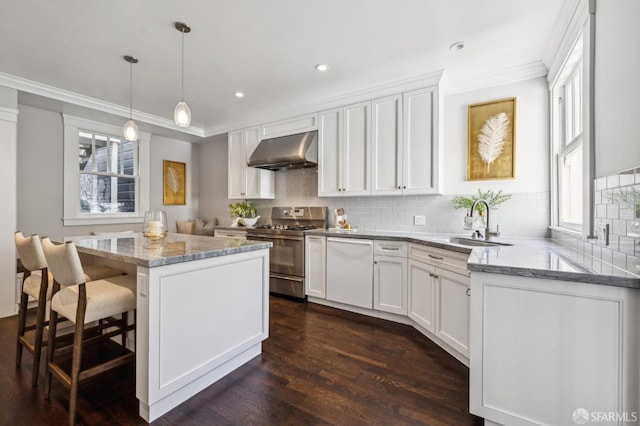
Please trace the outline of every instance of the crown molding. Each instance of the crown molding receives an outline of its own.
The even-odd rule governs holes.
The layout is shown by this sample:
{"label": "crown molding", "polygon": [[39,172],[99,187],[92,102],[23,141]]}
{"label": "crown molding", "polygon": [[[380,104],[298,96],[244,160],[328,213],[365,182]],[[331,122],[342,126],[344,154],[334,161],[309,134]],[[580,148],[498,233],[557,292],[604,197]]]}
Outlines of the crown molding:
{"label": "crown molding", "polygon": [[[114,115],[129,118],[129,108],[55,87],[23,78],[0,72],[0,85],[14,89],[67,103]],[[178,126],[171,120],[136,110],[132,110],[132,116],[135,121],[141,122],[182,133],[203,137],[204,133],[202,128],[191,126],[183,128]]]}
{"label": "crown molding", "polygon": [[18,109],[4,107],[0,107],[0,119],[1,121],[5,121],[13,123],[17,123],[17,117],[19,113]]}
{"label": "crown molding", "polygon": [[546,66],[542,61],[537,61],[529,63],[506,68],[499,70],[484,73],[475,78],[455,83],[450,83],[444,94],[449,95],[487,88],[491,87],[504,85],[520,81],[547,76],[548,70]]}
{"label": "crown molding", "polygon": [[422,74],[401,80],[351,92],[337,96],[327,98],[273,112],[267,112],[255,115],[241,122],[233,122],[210,128],[204,130],[205,137],[208,137],[240,129],[268,123],[326,110],[338,107],[392,95],[429,86],[442,85],[446,80],[446,72],[442,69],[433,72]]}

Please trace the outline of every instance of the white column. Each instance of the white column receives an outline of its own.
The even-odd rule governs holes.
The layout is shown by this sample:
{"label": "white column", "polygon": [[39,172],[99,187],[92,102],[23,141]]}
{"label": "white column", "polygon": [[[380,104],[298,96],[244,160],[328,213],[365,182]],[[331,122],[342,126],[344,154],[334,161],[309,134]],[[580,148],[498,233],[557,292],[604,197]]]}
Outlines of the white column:
{"label": "white column", "polygon": [[7,317],[17,313],[17,307],[15,302],[16,262],[15,245],[13,235],[16,230],[17,220],[17,120],[18,113],[17,104],[17,90],[0,86],[0,213],[0,317]]}

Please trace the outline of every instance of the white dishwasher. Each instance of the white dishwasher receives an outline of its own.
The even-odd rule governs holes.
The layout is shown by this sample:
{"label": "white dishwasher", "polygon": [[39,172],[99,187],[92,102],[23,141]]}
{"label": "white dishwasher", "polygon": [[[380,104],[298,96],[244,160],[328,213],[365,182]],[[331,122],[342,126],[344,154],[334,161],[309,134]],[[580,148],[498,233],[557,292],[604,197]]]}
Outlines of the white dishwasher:
{"label": "white dishwasher", "polygon": [[373,240],[350,238],[342,238],[328,237],[327,241],[326,274],[326,296],[327,300],[338,302],[370,309],[373,309]]}

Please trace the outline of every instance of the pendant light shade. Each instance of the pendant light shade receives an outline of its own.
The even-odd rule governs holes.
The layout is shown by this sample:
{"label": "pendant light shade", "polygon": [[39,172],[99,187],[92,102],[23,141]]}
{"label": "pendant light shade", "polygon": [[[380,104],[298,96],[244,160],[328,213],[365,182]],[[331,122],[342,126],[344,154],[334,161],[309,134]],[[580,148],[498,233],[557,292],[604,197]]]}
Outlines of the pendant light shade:
{"label": "pendant light shade", "polygon": [[138,141],[139,133],[138,127],[134,121],[130,120],[125,123],[125,125],[123,131],[123,135],[125,139],[125,140],[130,141],[134,141],[132,142]]}
{"label": "pendant light shade", "polygon": [[130,66],[130,109],[129,120],[125,124],[123,130],[123,135],[125,140],[134,142],[138,142],[139,133],[138,128],[136,124],[132,118],[132,106],[133,84],[133,71],[132,73],[133,64],[138,63],[138,59],[132,56],[126,55],[124,57],[125,61],[129,62]]}
{"label": "pendant light shade", "polygon": [[174,112],[174,120],[177,125],[181,127],[186,127],[190,125],[191,121],[191,110],[184,100],[184,34],[190,32],[191,28],[183,22],[175,22],[175,28],[182,33],[182,46],[181,85],[181,101],[176,106]]}
{"label": "pendant light shade", "polygon": [[174,120],[177,125],[181,127],[186,127],[190,125],[191,119],[191,112],[189,107],[184,101],[180,101],[176,106],[174,112]]}

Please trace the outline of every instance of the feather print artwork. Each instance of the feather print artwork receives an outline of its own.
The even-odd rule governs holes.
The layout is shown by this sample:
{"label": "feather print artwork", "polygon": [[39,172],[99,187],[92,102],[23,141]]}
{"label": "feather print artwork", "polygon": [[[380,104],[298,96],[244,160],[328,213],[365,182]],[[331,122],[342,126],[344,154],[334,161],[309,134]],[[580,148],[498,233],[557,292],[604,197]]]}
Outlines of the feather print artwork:
{"label": "feather print artwork", "polygon": [[487,165],[487,173],[489,173],[491,164],[501,155],[505,142],[509,127],[509,120],[507,114],[503,112],[487,118],[478,136],[478,152],[481,158]]}
{"label": "feather print artwork", "polygon": [[167,184],[171,191],[175,194],[177,194],[179,189],[179,183],[178,174],[174,168],[168,166],[167,170],[167,174],[166,181],[167,179]]}

